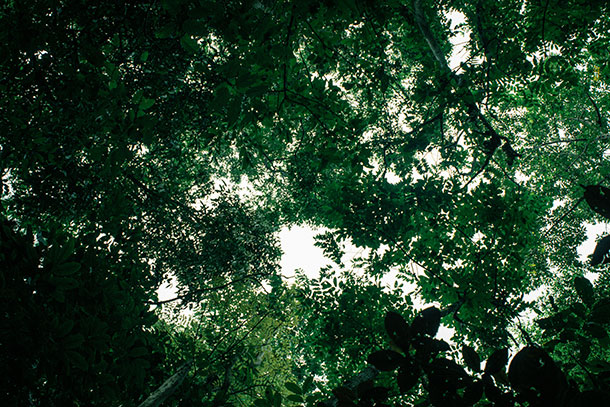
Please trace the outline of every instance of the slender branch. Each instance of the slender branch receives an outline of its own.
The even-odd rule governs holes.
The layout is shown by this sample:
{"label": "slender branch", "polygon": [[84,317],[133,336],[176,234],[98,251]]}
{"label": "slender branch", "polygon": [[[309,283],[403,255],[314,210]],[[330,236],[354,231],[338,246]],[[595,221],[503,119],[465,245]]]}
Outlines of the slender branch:
{"label": "slender branch", "polygon": [[259,276],[267,276],[267,273],[257,273],[253,274],[250,274],[240,278],[236,279],[224,284],[217,286],[198,289],[184,294],[178,295],[177,297],[170,299],[158,301],[148,301],[147,303],[151,305],[160,305],[191,297],[195,295],[200,294],[206,292],[218,290],[226,288],[232,285],[248,279],[253,278]]}
{"label": "slender branch", "polygon": [[585,90],[587,96],[590,101],[593,105],[596,112],[597,118],[598,123],[601,129],[604,130],[604,127],[602,119],[601,113],[597,104],[594,100],[590,94],[588,90]]}
{"label": "slender branch", "polygon": [[[283,98],[278,107],[279,111],[287,97],[287,63],[286,59],[288,58],[288,53],[287,50],[284,56],[283,71]],[[287,33],[285,41],[285,45],[286,51],[290,45],[290,40],[294,19],[294,5],[291,13],[290,20],[288,26]]]}
{"label": "slender branch", "polygon": [[446,59],[438,43],[432,33],[429,26],[428,22],[426,21],[424,13],[421,7],[420,0],[414,0],[413,3],[415,21],[430,49],[439,66],[442,73],[451,73]]}
{"label": "slender branch", "polygon": [[584,196],[583,196],[568,210],[558,219],[551,224],[551,225],[544,234],[543,236],[546,237],[554,228],[558,224],[567,216],[576,209],[577,206],[584,200]]}

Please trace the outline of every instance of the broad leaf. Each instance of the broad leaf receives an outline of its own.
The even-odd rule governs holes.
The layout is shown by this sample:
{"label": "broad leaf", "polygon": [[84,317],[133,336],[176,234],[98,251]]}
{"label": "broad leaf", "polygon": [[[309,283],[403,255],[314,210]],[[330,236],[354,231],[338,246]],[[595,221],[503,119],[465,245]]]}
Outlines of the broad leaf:
{"label": "broad leaf", "polygon": [[584,197],[590,208],[602,216],[610,220],[610,189],[599,185],[591,185],[589,186],[584,186],[585,190]]}
{"label": "broad leaf", "polygon": [[286,389],[294,393],[299,395],[303,394],[303,390],[296,384],[291,382],[286,382],[285,385]]}
{"label": "broad leaf", "polygon": [[599,323],[601,324],[610,323],[610,299],[605,298],[600,300],[594,304],[591,312],[590,319],[593,322]]}
{"label": "broad leaf", "polygon": [[463,359],[469,369],[475,372],[480,372],[480,358],[476,351],[471,347],[467,345],[462,345],[462,353]]}
{"label": "broad leaf", "polygon": [[584,303],[590,306],[594,300],[594,289],[592,283],[588,279],[583,277],[577,276],[574,280],[574,284],[578,295]]}
{"label": "broad leaf", "polygon": [[390,350],[382,350],[371,353],[367,359],[367,361],[381,371],[391,371],[397,368],[401,363],[404,359],[404,357],[398,353],[394,351]]}
{"label": "broad leaf", "polygon": [[409,348],[409,327],[407,323],[403,317],[397,313],[392,311],[388,311],[386,315],[384,321],[385,328],[392,341],[404,351],[407,352]]}
{"label": "broad leaf", "polygon": [[610,260],[610,235],[603,238],[598,242],[592,255],[591,261],[591,265],[594,266],[601,264],[607,264]]}
{"label": "broad leaf", "polygon": [[399,388],[401,392],[405,393],[415,386],[419,380],[421,376],[421,370],[418,365],[411,360],[409,360],[402,364],[399,369],[397,376],[397,383]]}
{"label": "broad leaf", "polygon": [[487,360],[484,372],[490,375],[492,375],[504,369],[508,360],[508,348],[498,350],[494,351]]}
{"label": "broad leaf", "polygon": [[535,404],[542,403],[542,405],[558,405],[558,401],[567,385],[567,382],[562,372],[545,351],[539,348],[528,346],[519,351],[512,360],[509,369],[508,376],[512,387],[522,395],[529,402]]}
{"label": "broad leaf", "polygon": [[435,336],[438,331],[440,325],[441,315],[440,311],[435,307],[429,307],[429,308],[422,310],[418,316],[413,320],[411,327],[412,332],[420,334],[428,335],[432,337]]}

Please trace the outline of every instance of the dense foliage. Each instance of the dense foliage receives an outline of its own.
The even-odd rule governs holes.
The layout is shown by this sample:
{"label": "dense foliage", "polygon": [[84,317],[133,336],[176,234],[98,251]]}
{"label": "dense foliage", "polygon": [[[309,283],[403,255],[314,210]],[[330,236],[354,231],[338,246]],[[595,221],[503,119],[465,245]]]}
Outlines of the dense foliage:
{"label": "dense foliage", "polygon": [[[574,0],[380,1],[161,0],[136,2],[35,0],[0,4],[0,305],[0,399],[3,405],[174,406],[413,405],[601,406],[610,393],[610,278],[610,236],[599,236],[589,261],[577,255],[588,225],[610,222],[608,111],[610,107],[610,17],[607,2]],[[323,230],[316,240],[332,263],[315,277],[298,273],[292,281],[281,274],[278,233],[282,228],[302,224]],[[157,291],[164,283],[176,285],[176,297],[159,301]],[[345,244],[361,247],[359,257],[346,261]],[[452,329],[452,341],[436,337],[440,325]]]}

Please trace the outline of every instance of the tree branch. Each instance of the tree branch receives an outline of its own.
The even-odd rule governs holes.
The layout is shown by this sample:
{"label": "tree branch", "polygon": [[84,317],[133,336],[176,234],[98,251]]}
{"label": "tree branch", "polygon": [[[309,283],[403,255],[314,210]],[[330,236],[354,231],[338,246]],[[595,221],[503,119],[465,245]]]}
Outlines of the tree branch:
{"label": "tree branch", "polygon": [[414,0],[413,5],[415,21],[431,51],[439,66],[441,72],[450,74],[451,72],[446,59],[439,45],[431,31],[429,25],[421,8],[420,0]]}
{"label": "tree branch", "polygon": [[145,400],[137,407],[157,407],[167,399],[177,388],[181,384],[193,365],[193,361],[190,360],[180,367],[176,372],[176,373],[169,378],[156,390]]}
{"label": "tree branch", "polygon": [[232,285],[251,278],[259,276],[267,276],[267,273],[255,273],[236,279],[224,284],[217,286],[213,287],[209,287],[196,290],[179,295],[174,298],[165,300],[157,301],[148,301],[147,303],[151,305],[160,305],[183,299],[199,294],[210,291],[218,290],[226,288]]}

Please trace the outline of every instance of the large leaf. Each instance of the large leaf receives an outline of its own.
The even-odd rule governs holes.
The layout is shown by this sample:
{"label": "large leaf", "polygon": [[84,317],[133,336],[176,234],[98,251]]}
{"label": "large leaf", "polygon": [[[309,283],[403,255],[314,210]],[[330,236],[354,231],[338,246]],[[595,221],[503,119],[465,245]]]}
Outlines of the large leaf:
{"label": "large leaf", "polygon": [[403,317],[399,314],[389,310],[386,314],[384,321],[385,328],[392,341],[401,349],[406,352],[409,350],[409,327],[407,323]]}
{"label": "large leaf", "polygon": [[545,351],[539,348],[528,346],[519,351],[512,360],[510,365],[508,374],[509,380],[513,388],[517,391],[528,401],[533,404],[542,403],[541,405],[558,405],[558,402],[561,398],[562,392],[566,390],[567,386],[567,381],[561,370],[557,367],[555,363]]}
{"label": "large leaf", "polygon": [[594,304],[591,312],[590,319],[593,322],[599,323],[601,324],[610,323],[610,298],[605,298],[600,300]]}
{"label": "large leaf", "polygon": [[498,350],[494,351],[487,360],[484,372],[490,375],[494,375],[494,374],[503,370],[505,366],[508,361],[508,348]]}
{"label": "large leaf", "polygon": [[303,394],[303,390],[297,384],[290,382],[286,382],[285,385],[286,389],[298,395],[299,395]]}
{"label": "large leaf", "polygon": [[419,315],[413,320],[411,327],[412,332],[420,334],[428,335],[432,337],[435,336],[438,331],[440,325],[441,315],[440,311],[435,307],[430,307],[421,311]]}
{"label": "large leaf", "polygon": [[610,235],[603,238],[598,242],[592,255],[591,265],[594,266],[601,264],[607,264],[610,260]]}
{"label": "large leaf", "polygon": [[467,406],[473,405],[479,401],[483,394],[484,390],[484,385],[481,380],[477,380],[467,385],[464,391],[462,399]]}
{"label": "large leaf", "polygon": [[480,372],[480,357],[473,348],[467,345],[462,345],[462,353],[463,359],[469,369],[475,372]]}
{"label": "large leaf", "polygon": [[590,306],[594,300],[594,291],[593,286],[589,280],[583,277],[577,276],[574,280],[574,284],[578,295],[584,303]]}
{"label": "large leaf", "polygon": [[610,220],[610,189],[599,185],[591,185],[589,186],[584,186],[585,190],[584,195],[585,200],[591,208],[593,210],[604,217]]}
{"label": "large leaf", "polygon": [[391,371],[397,368],[401,363],[404,359],[404,357],[398,353],[394,351],[390,350],[382,350],[371,353],[367,359],[367,361],[381,371]]}
{"label": "large leaf", "polygon": [[421,370],[417,364],[412,360],[408,360],[400,366],[397,376],[397,383],[399,388],[401,392],[406,393],[416,385],[418,381],[421,376]]}

